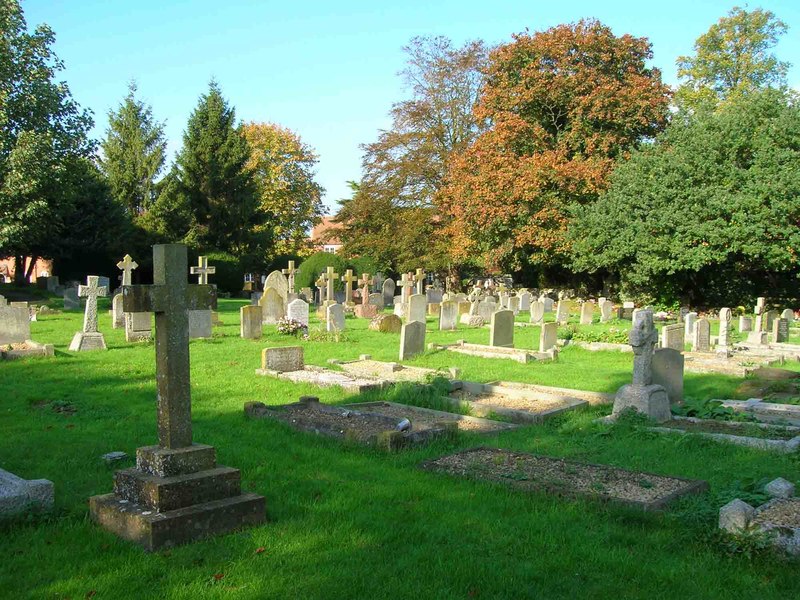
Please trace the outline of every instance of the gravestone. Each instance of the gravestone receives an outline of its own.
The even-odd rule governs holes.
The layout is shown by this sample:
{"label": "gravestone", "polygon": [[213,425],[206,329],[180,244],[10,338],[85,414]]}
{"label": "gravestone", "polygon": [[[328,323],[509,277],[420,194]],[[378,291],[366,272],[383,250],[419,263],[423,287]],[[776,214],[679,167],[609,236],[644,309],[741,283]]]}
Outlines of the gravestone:
{"label": "gravestone", "polygon": [[710,333],[710,322],[706,318],[701,318],[696,321],[692,344],[692,350],[695,352],[711,352]]}
{"label": "gravestone", "polygon": [[4,344],[19,343],[31,339],[29,308],[22,306],[17,306],[7,305],[3,298],[0,302],[0,345]]}
{"label": "gravestone", "polygon": [[152,337],[152,331],[151,327],[152,323],[151,313],[147,312],[124,313],[125,319],[125,331],[126,341],[133,342],[147,340]]}
{"label": "gravestone", "polygon": [[764,313],[764,331],[772,332],[773,328],[773,321],[780,317],[780,313],[776,310],[771,310]]}
{"label": "gravestone", "polygon": [[[396,283],[401,289],[401,295],[400,293],[401,303],[405,304],[412,293],[411,291],[414,285],[413,281],[413,277],[407,273],[403,273],[400,280]],[[397,303],[395,297],[395,306]]]}
{"label": "gravestone", "polygon": [[441,303],[428,303],[426,307],[427,309],[427,315],[437,317],[439,316]]}
{"label": "gravestone", "polygon": [[538,300],[530,303],[530,323],[535,324],[539,324],[543,323],[544,313],[544,303]]}
{"label": "gravestone", "polygon": [[393,314],[401,318],[405,317],[405,312],[406,308],[402,300],[401,296],[395,296],[393,303]]}
{"label": "gravestone", "polygon": [[32,480],[25,480],[7,471],[0,469],[0,521],[5,521],[15,516],[30,512],[45,512],[52,509],[54,501],[54,487],[52,482],[44,479]]}
{"label": "gravestone", "polygon": [[540,338],[539,351],[543,353],[556,348],[557,342],[558,324],[554,322],[551,323],[542,323],[540,334]]}
{"label": "gravestone", "polygon": [[435,287],[429,287],[425,292],[427,299],[428,303],[435,304],[441,303],[443,300],[443,295],[442,290]]}
{"label": "gravestone", "polygon": [[532,296],[529,292],[525,291],[519,295],[519,311],[529,311],[531,306]]}
{"label": "gravestone", "polygon": [[358,277],[354,276],[352,269],[347,269],[342,277],[342,280],[344,284],[345,292],[344,303],[346,307],[352,307],[356,305],[353,301],[353,283],[358,281]]}
{"label": "gravestone", "polygon": [[514,314],[512,310],[498,310],[492,314],[490,324],[490,338],[489,345],[496,347],[504,347],[513,348],[514,326]]}
{"label": "gravestone", "polygon": [[326,330],[329,332],[340,332],[345,330],[345,314],[343,305],[336,303],[327,306],[326,311]]}
{"label": "gravestone", "polygon": [[294,294],[295,292],[295,276],[298,270],[295,266],[295,260],[289,260],[287,269],[281,269],[281,273],[286,276],[288,294]]}
{"label": "gravestone", "polygon": [[378,307],[368,302],[364,304],[360,304],[356,306],[354,312],[356,317],[366,319],[373,319],[378,313]]}
{"label": "gravestone", "polygon": [[418,321],[424,324],[426,322],[427,302],[427,297],[423,294],[414,294],[410,296],[406,305],[406,313],[405,318],[406,322]]}
{"label": "gravestone", "polygon": [[424,270],[420,268],[417,268],[413,278],[416,286],[415,293],[418,294],[424,294],[424,285],[426,274]]}
{"label": "gravestone", "polygon": [[382,285],[382,290],[384,305],[389,306],[393,305],[394,301],[395,290],[396,286],[394,281],[390,279],[386,279]]}
{"label": "gravestone", "polygon": [[446,330],[453,330],[457,329],[457,325],[459,314],[458,302],[447,300],[440,304],[439,326],[439,330],[443,331]]}
{"label": "gravestone", "polygon": [[549,313],[553,312],[554,308],[554,300],[546,296],[542,296],[539,300],[543,303],[544,307],[544,312]]}
{"label": "gravestone", "polygon": [[460,315],[469,314],[471,306],[471,304],[469,301],[461,300],[462,301],[457,301],[458,313],[460,317]]}
{"label": "gravestone", "polygon": [[556,322],[559,324],[565,324],[568,322],[569,314],[569,310],[568,301],[564,300],[559,300],[556,311]]}
{"label": "gravestone", "polygon": [[335,294],[335,281],[339,279],[340,275],[334,271],[334,267],[328,266],[324,274],[326,287],[324,307],[336,303]]}
{"label": "gravestone", "polygon": [[683,352],[684,346],[685,326],[679,323],[678,324],[666,325],[662,328],[661,341],[661,348],[670,348],[679,352]]}
{"label": "gravestone", "polygon": [[190,339],[206,339],[212,337],[212,310],[188,310],[189,335]]}
{"label": "gravestone", "polygon": [[75,311],[81,309],[81,304],[79,296],[77,287],[70,287],[64,289],[64,311]]}
{"label": "gravestone", "polygon": [[99,276],[87,276],[87,285],[78,287],[78,296],[87,298],[84,316],[83,330],[75,334],[69,347],[69,351],[107,350],[103,334],[98,331],[97,318],[97,298],[108,296],[108,286],[99,286]]}
{"label": "gravestone", "polygon": [[658,340],[658,333],[654,326],[652,310],[648,309],[638,310],[633,320],[633,324],[629,334],[629,342],[632,347],[634,355],[634,362],[632,383],[623,386],[617,391],[613,407],[612,415],[617,415],[628,408],[642,413],[657,422],[668,421],[671,417],[669,400],[665,388],[652,382],[653,373],[652,364],[655,346]]}
{"label": "gravestone", "polygon": [[407,360],[425,351],[425,323],[417,321],[410,321],[402,325],[400,336],[400,345],[399,360]]}
{"label": "gravestone", "polygon": [[754,309],[754,315],[761,315],[764,311],[766,304],[766,297],[758,297],[757,300],[756,305]]}
{"label": "gravestone", "polygon": [[787,320],[788,323],[790,327],[793,325],[794,319],[794,311],[791,309],[786,309],[780,314],[780,318]]}
{"label": "gravestone", "polygon": [[262,369],[281,373],[285,372],[300,371],[305,369],[303,347],[299,346],[291,346],[289,347],[266,348],[262,350],[262,359],[261,363]]}
{"label": "gravestone", "polygon": [[317,292],[317,296],[316,303],[318,307],[322,307],[324,305],[325,297],[325,292],[327,285],[324,273],[315,281],[315,285]]}
{"label": "gravestone", "polygon": [[477,315],[483,318],[485,322],[489,322],[491,318],[494,313],[498,308],[497,304],[489,299],[485,299],[477,303]]}
{"label": "gravestone", "polygon": [[112,327],[116,329],[121,328],[125,326],[125,320],[124,313],[122,309],[122,294],[118,293],[113,296],[112,301]]}
{"label": "gravestone", "polygon": [[659,348],[654,351],[652,366],[652,383],[661,386],[665,389],[670,403],[678,403],[683,401],[684,379],[684,365],[685,359],[681,352],[672,348]]}
{"label": "gravestone", "polygon": [[377,308],[375,309],[381,310],[384,308],[383,299],[383,295],[380,293],[371,293],[368,297],[367,303]]}
{"label": "gravestone", "polygon": [[393,314],[382,314],[384,315],[379,315],[372,319],[368,327],[368,330],[386,333],[401,333],[402,323],[400,318]]}
{"label": "gravestone", "polygon": [[216,465],[216,453],[212,446],[196,444],[192,440],[188,316],[188,310],[210,310],[214,295],[211,285],[189,286],[187,282],[187,251],[185,245],[154,245],[154,285],[123,287],[123,311],[131,313],[156,312],[156,367],[158,431],[159,446],[140,447],[137,451],[137,467],[118,471],[115,475],[114,493],[91,497],[89,501],[91,517],[102,526],[119,536],[139,544],[149,551],[184,543],[209,535],[228,532],[244,526],[263,523],[265,516],[265,502],[263,497],[252,494],[241,494],[239,471]]}
{"label": "gravestone", "polygon": [[267,288],[272,288],[281,298],[285,312],[285,308],[288,303],[289,285],[287,278],[281,271],[275,270],[269,273],[264,283],[263,288],[266,292]]}
{"label": "gravestone", "polygon": [[685,339],[691,340],[694,333],[694,328],[698,315],[696,312],[687,312],[684,317],[684,335]]}
{"label": "gravestone", "polygon": [[249,305],[240,308],[240,337],[246,339],[260,339],[262,335],[262,325],[263,321],[261,307]]}
{"label": "gravestone", "polygon": [[288,303],[287,310],[287,316],[288,318],[301,323],[307,328],[309,324],[309,304],[301,299],[297,298]]}
{"label": "gravestone", "polygon": [[600,322],[607,322],[611,320],[613,316],[613,302],[604,299],[600,301],[600,307],[601,315]]}
{"label": "gravestone", "polygon": [[580,321],[580,325],[588,325],[592,324],[593,320],[593,315],[594,307],[593,303],[589,302],[585,302],[581,304]]}
{"label": "gravestone", "polygon": [[508,298],[506,307],[511,310],[514,316],[518,315],[520,311],[520,301],[519,297],[513,296]]}
{"label": "gravestone", "polygon": [[753,329],[753,325],[752,318],[747,316],[739,316],[739,333],[747,332],[751,332]]}
{"label": "gravestone", "polygon": [[279,291],[272,287],[266,287],[259,302],[262,312],[263,324],[277,324],[279,320],[286,316],[284,300]]}
{"label": "gravestone", "polygon": [[619,309],[618,314],[618,319],[632,320],[635,308],[635,303],[630,301],[625,301]]}
{"label": "gravestone", "polygon": [[784,343],[788,342],[789,336],[789,320],[782,318],[778,318],[773,321],[772,339],[774,343]]}
{"label": "gravestone", "polygon": [[719,333],[716,352],[727,355],[729,353],[730,339],[730,333],[731,311],[728,307],[720,309],[719,318],[720,323],[719,328]]}

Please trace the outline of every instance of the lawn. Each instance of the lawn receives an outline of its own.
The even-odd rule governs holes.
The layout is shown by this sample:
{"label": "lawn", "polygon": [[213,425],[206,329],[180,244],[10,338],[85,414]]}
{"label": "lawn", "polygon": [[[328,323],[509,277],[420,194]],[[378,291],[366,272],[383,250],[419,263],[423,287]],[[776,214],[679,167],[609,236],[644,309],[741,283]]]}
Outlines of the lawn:
{"label": "lawn", "polygon": [[[714,532],[718,507],[735,497],[750,498],[757,482],[783,476],[800,484],[799,459],[703,440],[654,434],[624,426],[612,428],[592,422],[611,407],[586,408],[541,424],[483,439],[463,433],[455,440],[389,455],[290,430],[277,422],[245,420],[241,407],[250,400],[280,405],[310,393],[331,404],[361,400],[336,389],[322,389],[254,376],[263,346],[303,344],[307,363],[325,365],[328,358],[347,360],[366,353],[379,360],[397,360],[400,336],[367,331],[367,321],[349,319],[341,340],[295,341],[268,328],[262,341],[239,339],[238,311],[245,301],[220,300],[222,327],[215,328],[214,339],[191,341],[194,438],[217,447],[219,463],[241,469],[244,489],[265,495],[269,521],[263,526],[149,555],[97,527],[88,519],[87,498],[111,491],[113,470],[133,465],[133,459],[110,468],[99,459],[106,451],[123,450],[133,457],[136,447],[156,443],[153,343],[127,344],[104,310],[99,319],[110,351],[78,354],[65,350],[83,320],[80,313],[47,314],[31,325],[34,340],[56,345],[56,358],[0,362],[0,426],[3,431],[0,466],[23,477],[52,479],[56,486],[56,511],[49,517],[1,525],[0,597],[7,598],[558,598],[794,598],[800,596],[797,566],[768,554],[731,553]],[[682,477],[708,480],[710,493],[681,501],[662,514],[645,514],[611,505],[515,492],[498,486],[423,472],[416,465],[427,459],[479,443]],[[611,392],[630,379],[632,354],[590,351],[567,347],[556,363],[526,364],[429,351],[409,363],[429,367],[459,367],[462,378],[477,381],[510,380]],[[686,395],[700,398],[730,397],[741,380],[723,375],[686,375]],[[487,344],[488,328],[438,333],[436,320],[429,317],[427,342],[445,343],[460,339]],[[516,346],[538,348],[538,328],[516,328]],[[420,395],[408,387],[385,393],[388,399],[413,402]]]}

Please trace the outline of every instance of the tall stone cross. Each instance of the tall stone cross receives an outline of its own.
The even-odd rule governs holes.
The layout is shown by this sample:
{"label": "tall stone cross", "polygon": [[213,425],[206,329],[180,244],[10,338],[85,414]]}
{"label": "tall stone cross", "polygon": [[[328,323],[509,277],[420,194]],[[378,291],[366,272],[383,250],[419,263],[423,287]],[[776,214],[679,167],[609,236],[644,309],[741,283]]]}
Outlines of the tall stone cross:
{"label": "tall stone cross", "polygon": [[358,283],[361,289],[362,299],[362,304],[366,305],[369,301],[370,290],[370,286],[374,283],[374,278],[367,273],[362,273],[361,278]]}
{"label": "tall stone cross", "polygon": [[502,295],[508,291],[508,287],[502,282],[497,287],[498,292]]}
{"label": "tall stone cross", "polygon": [[123,273],[122,276],[122,286],[131,285],[132,279],[132,271],[138,268],[138,263],[135,262],[129,254],[126,254],[121,262],[120,260],[116,265]]}
{"label": "tall stone cross", "polygon": [[215,267],[211,266],[208,266],[207,257],[201,255],[198,259],[198,265],[191,267],[190,273],[198,276],[198,284],[203,285],[208,284],[208,275],[215,274]]}
{"label": "tall stone cross", "polygon": [[287,278],[288,283],[289,293],[295,293],[295,274],[297,273],[298,269],[295,268],[295,261],[291,260],[288,263],[288,268],[281,271]]}
{"label": "tall stone cross", "polygon": [[401,288],[401,292],[402,302],[407,302],[410,295],[409,291],[413,286],[413,277],[408,273],[403,273],[401,279],[397,281],[397,285]]}
{"label": "tall stone cross", "polygon": [[326,295],[326,301],[329,303],[335,303],[334,290],[334,284],[337,279],[339,279],[339,274],[334,272],[334,268],[330,266],[326,270],[325,274],[327,286]]}
{"label": "tall stone cross", "polygon": [[629,343],[632,347],[634,358],[633,376],[632,383],[642,385],[650,385],[652,381],[652,363],[655,345],[658,340],[658,333],[654,325],[652,310],[637,310],[629,335]]}
{"label": "tall stone cross", "polygon": [[353,305],[352,294],[353,290],[352,283],[358,281],[358,278],[354,276],[352,269],[347,269],[342,279],[345,285],[345,304],[349,305]]}
{"label": "tall stone cross", "polygon": [[424,292],[423,286],[425,279],[425,272],[422,268],[417,268],[414,276],[414,280],[416,283],[416,294],[423,294]]}
{"label": "tall stone cross", "polygon": [[316,280],[315,285],[318,291],[319,300],[319,304],[322,305],[324,301],[324,295],[326,287],[326,278],[325,273],[322,273],[318,279]]}
{"label": "tall stone cross", "polygon": [[189,310],[206,310],[211,307],[214,295],[212,285],[188,285],[187,278],[188,255],[186,246],[179,244],[153,245],[154,284],[123,287],[123,312],[154,312],[156,324],[155,334],[158,426],[159,445],[164,448],[174,449],[192,446],[191,405],[189,365]]}
{"label": "tall stone cross", "polygon": [[87,276],[87,285],[79,285],[78,292],[78,296],[87,298],[84,316],[83,333],[94,333],[98,332],[97,317],[97,298],[108,296],[108,290],[107,286],[98,286],[99,280],[99,276]]}

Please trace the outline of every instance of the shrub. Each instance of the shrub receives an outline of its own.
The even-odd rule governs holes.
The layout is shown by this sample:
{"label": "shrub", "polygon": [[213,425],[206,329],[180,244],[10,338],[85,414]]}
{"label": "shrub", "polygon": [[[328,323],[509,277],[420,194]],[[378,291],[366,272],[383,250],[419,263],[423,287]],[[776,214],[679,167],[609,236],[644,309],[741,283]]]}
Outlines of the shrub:
{"label": "shrub", "polygon": [[[346,268],[344,260],[335,254],[323,252],[317,252],[306,259],[299,265],[299,270],[295,278],[295,284],[298,290],[304,287],[309,287],[313,289],[316,281],[320,274],[330,266],[334,268],[336,272],[342,275]],[[335,289],[343,289],[341,278],[335,282]]]}

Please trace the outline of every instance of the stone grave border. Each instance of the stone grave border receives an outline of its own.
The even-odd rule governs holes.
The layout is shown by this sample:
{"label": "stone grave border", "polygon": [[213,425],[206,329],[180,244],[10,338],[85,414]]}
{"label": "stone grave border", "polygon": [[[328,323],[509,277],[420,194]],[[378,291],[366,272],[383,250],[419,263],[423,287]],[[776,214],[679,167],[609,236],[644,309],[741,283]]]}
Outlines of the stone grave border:
{"label": "stone grave border", "polygon": [[[427,444],[435,439],[451,437],[457,434],[458,428],[454,420],[437,427],[417,432],[405,432],[396,430],[395,426],[402,420],[380,414],[356,410],[350,407],[334,406],[321,403],[316,397],[304,396],[297,402],[284,405],[268,406],[260,402],[249,402],[244,405],[245,415],[253,419],[271,419],[281,422],[298,431],[316,434],[362,445],[372,446],[387,451],[399,450],[405,447]],[[292,421],[291,417],[283,411],[287,408],[302,408],[306,410],[332,414],[341,414],[345,411],[385,423],[385,429],[379,429],[365,441],[358,440],[354,430],[322,425],[300,424]]]}
{"label": "stone grave border", "polygon": [[758,398],[753,398],[746,400],[712,400],[721,402],[723,407],[750,414],[763,422],[772,423],[784,421],[794,425],[800,426],[800,406],[789,404],[766,402]]}
{"label": "stone grave border", "polygon": [[457,340],[452,344],[438,344],[432,343],[428,345],[428,349],[437,350],[445,350],[483,358],[496,359],[508,359],[520,363],[525,364],[535,361],[549,361],[556,360],[558,353],[552,350],[544,352],[540,352],[533,350],[492,346],[468,343],[463,340]]}
{"label": "stone grave border", "polygon": [[36,342],[32,340],[27,340],[24,342],[29,348],[21,349],[0,350],[0,360],[10,360],[20,358],[25,358],[34,356],[39,357],[54,357],[54,344],[44,344]]}
{"label": "stone grave border", "polygon": [[[668,504],[681,496],[706,492],[710,488],[705,480],[696,480],[610,466],[601,464],[578,461],[507,449],[480,446],[456,452],[445,456],[462,455],[480,451],[487,451],[499,454],[522,456],[530,456],[540,459],[604,471],[611,471],[639,476],[665,478],[685,483],[685,487],[656,500],[645,501],[617,498],[612,495],[603,493],[589,493],[576,490],[569,490],[544,483],[536,483],[533,490],[521,490],[510,479],[506,484],[479,477],[465,475],[457,478],[478,481],[510,488],[525,493],[543,493],[571,499],[586,499],[632,507],[647,512],[663,510]],[[435,458],[419,464],[419,468],[426,471],[455,478],[457,476],[438,470]]]}

